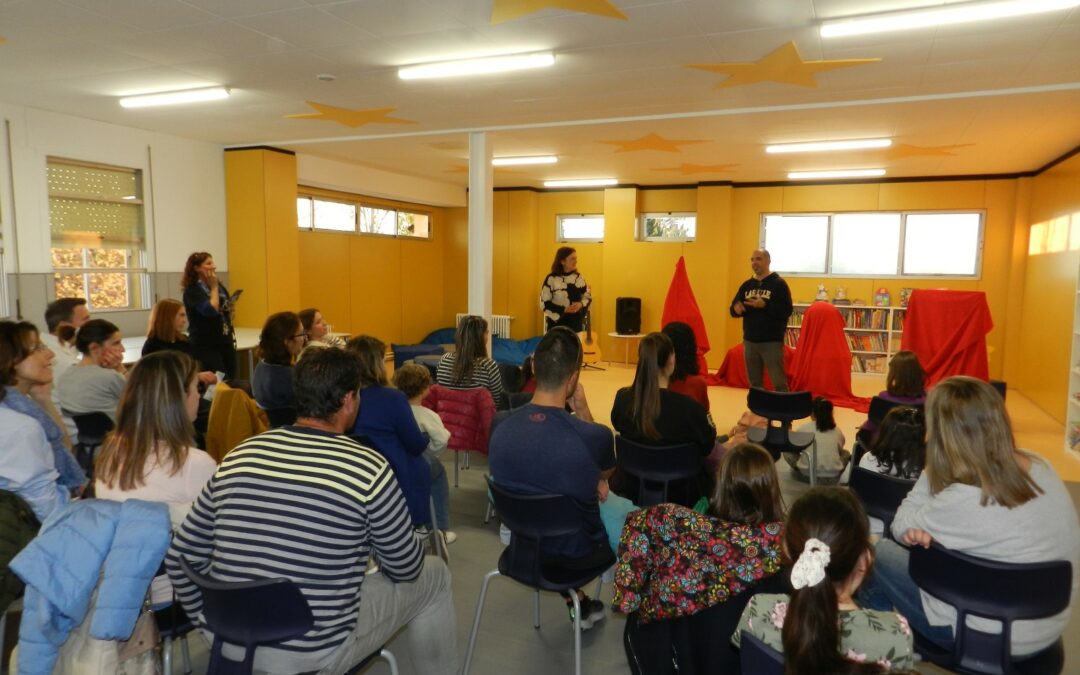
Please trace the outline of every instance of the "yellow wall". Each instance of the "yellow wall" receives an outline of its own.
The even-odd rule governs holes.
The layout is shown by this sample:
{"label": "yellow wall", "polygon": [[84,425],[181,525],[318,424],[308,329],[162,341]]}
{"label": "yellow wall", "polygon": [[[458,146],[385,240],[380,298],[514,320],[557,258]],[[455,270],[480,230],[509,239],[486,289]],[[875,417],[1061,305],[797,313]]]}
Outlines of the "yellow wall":
{"label": "yellow wall", "polygon": [[246,149],[225,152],[227,237],[229,254],[230,289],[244,289],[244,297],[237,304],[236,326],[261,327],[266,317],[275,312],[298,309],[300,301],[300,261],[297,249],[296,196],[296,177],[295,156],[290,153],[261,149]]}
{"label": "yellow wall", "polygon": [[[1040,407],[1060,422],[1065,422],[1066,402],[1072,359],[1074,313],[1077,300],[1076,283],[1080,259],[1080,250],[1069,250],[1063,250],[1028,256],[1026,262],[1015,356],[1013,374],[1017,386]],[[1027,220],[1030,225],[1043,223],[1062,216],[1072,216],[1073,230],[1080,230],[1080,154],[1030,180],[1030,201]],[[1025,249],[1027,243],[1025,235],[1022,242]]]}
{"label": "yellow wall", "polygon": [[[453,325],[453,311],[448,311],[444,288],[465,289],[465,277],[444,279],[444,265],[448,264],[444,252],[446,243],[458,237],[461,229],[447,213],[447,208],[419,207],[422,211],[431,213],[432,238],[428,240],[322,232],[300,232],[298,236],[298,257],[302,271],[298,307],[317,307],[335,330],[373,335],[388,343],[412,344],[420,341],[432,330]],[[365,197],[363,202],[377,205],[418,207],[390,201]],[[304,187],[304,193],[340,197],[344,194]],[[466,258],[462,257],[460,265],[464,268]]]}
{"label": "yellow wall", "polygon": [[[829,279],[816,277],[789,277],[795,301],[812,299],[820,282],[833,293],[837,284],[846,286],[849,298],[870,301],[877,288],[886,287],[898,301],[901,287],[985,290],[996,327],[989,336],[991,376],[1002,377],[1011,291],[1020,282],[1013,270],[1014,242],[1016,238],[1017,180],[974,180],[966,181],[746,188],[719,186],[661,190],[626,188],[593,191],[537,192],[529,190],[497,192],[494,204],[494,313],[514,315],[514,337],[523,338],[540,333],[542,326],[538,304],[538,289],[559,244],[555,239],[555,219],[558,214],[604,213],[606,222],[604,243],[577,244],[579,263],[596,299],[592,328],[601,338],[602,352],[620,355],[624,346],[606,335],[614,329],[615,298],[625,296],[642,298],[642,331],[659,330],[665,296],[679,256],[684,256],[692,286],[704,315],[712,349],[707,360],[717,368],[728,348],[741,340],[741,324],[727,314],[727,306],[738,285],[749,276],[749,253],[758,246],[760,215],[766,212],[950,209],[986,210],[982,279],[972,280]],[[697,212],[698,240],[690,243],[641,242],[635,239],[637,213],[666,212]],[[467,257],[464,236],[454,238],[452,256]],[[465,213],[458,219],[464,228]]]}

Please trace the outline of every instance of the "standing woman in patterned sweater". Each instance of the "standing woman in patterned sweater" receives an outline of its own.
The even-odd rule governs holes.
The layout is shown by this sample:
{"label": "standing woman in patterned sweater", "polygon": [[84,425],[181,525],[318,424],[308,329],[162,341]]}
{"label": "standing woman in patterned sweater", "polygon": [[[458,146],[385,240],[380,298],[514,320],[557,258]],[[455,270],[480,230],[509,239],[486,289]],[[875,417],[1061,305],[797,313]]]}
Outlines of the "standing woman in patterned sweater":
{"label": "standing woman in patterned sweater", "polygon": [[446,354],[441,358],[437,368],[436,379],[438,385],[453,388],[472,388],[483,387],[489,390],[497,409],[507,409],[507,403],[500,371],[495,361],[488,357],[487,344],[489,337],[488,324],[483,317],[470,315],[462,318],[457,329],[455,340],[455,352]]}
{"label": "standing woman in patterned sweater", "polygon": [[565,326],[576,332],[582,332],[584,316],[591,302],[591,292],[584,278],[577,270],[577,254],[574,248],[563,246],[557,250],[551,268],[542,285],[540,297],[545,317],[546,331],[557,325]]}

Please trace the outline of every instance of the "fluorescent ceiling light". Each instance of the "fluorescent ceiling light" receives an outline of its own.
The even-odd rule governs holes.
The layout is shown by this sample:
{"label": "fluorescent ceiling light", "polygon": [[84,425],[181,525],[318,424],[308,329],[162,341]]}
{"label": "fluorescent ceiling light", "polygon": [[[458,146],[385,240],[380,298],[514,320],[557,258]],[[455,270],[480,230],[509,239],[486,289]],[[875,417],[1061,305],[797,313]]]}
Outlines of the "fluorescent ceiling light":
{"label": "fluorescent ceiling light", "polygon": [[822,37],[836,37],[922,28],[933,28],[956,24],[989,20],[1068,9],[1080,5],[1080,0],[1006,0],[995,2],[974,2],[950,4],[923,9],[875,14],[823,22],[819,31]]}
{"label": "fluorescent ceiling light", "polygon": [[833,151],[864,149],[885,148],[892,145],[892,140],[887,138],[879,138],[877,139],[866,139],[794,143],[770,145],[766,147],[766,152],[772,154]]}
{"label": "fluorescent ceiling light", "polygon": [[193,89],[125,97],[118,100],[121,106],[127,108],[133,108],[181,104],[225,99],[229,97],[230,89],[223,87]]}
{"label": "fluorescent ceiling light", "polygon": [[533,156],[505,157],[495,158],[491,161],[493,166],[537,165],[546,164],[554,164],[558,162],[558,157],[553,155],[546,155],[542,156]]}
{"label": "fluorescent ceiling light", "polygon": [[612,178],[604,178],[600,179],[564,180],[545,181],[543,186],[552,188],[567,187],[600,187],[617,185],[619,180]]}
{"label": "fluorescent ceiling light", "polygon": [[556,58],[550,51],[541,53],[517,54],[438,62],[403,67],[398,70],[399,77],[406,80],[451,77],[511,71],[552,66]]}
{"label": "fluorescent ceiling light", "polygon": [[824,179],[847,178],[874,177],[879,177],[885,175],[885,169],[856,169],[854,170],[807,171],[788,172],[788,178],[792,180]]}

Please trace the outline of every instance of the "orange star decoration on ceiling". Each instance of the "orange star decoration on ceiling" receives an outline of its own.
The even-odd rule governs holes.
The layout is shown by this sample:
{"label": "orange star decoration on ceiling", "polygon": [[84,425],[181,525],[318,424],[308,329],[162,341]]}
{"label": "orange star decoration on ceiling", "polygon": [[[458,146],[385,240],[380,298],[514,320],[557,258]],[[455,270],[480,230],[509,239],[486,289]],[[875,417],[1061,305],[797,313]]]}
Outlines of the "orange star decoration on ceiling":
{"label": "orange star decoration on ceiling", "polygon": [[816,74],[820,72],[879,62],[879,58],[806,61],[803,60],[794,42],[789,42],[758,61],[751,63],[735,63],[691,64],[686,67],[729,75],[715,87],[721,88],[765,82],[772,82],[809,87],[817,87]]}
{"label": "orange star decoration on ceiling", "polygon": [[595,142],[611,145],[619,146],[616,152],[629,152],[649,150],[668,152],[681,152],[680,145],[700,144],[710,142],[706,140],[684,140],[666,139],[654,133],[650,133],[640,138],[629,140],[600,140]]}
{"label": "orange star decoration on ceiling", "polygon": [[546,9],[559,9],[605,17],[625,20],[629,18],[609,0],[493,0],[491,21],[493,25],[512,20]]}
{"label": "orange star decoration on ceiling", "polygon": [[416,124],[415,121],[400,118],[390,117],[390,113],[395,112],[397,107],[356,110],[337,107],[310,101],[305,102],[318,112],[312,113],[285,115],[289,119],[313,119],[333,121],[351,128],[355,128],[363,125],[376,123],[385,124]]}
{"label": "orange star decoration on ceiling", "polygon": [[974,144],[947,145],[939,146],[920,146],[905,144],[898,144],[888,148],[885,152],[886,156],[893,159],[899,159],[912,157],[933,156],[954,156],[957,154],[951,151],[961,148],[968,147]]}
{"label": "orange star decoration on ceiling", "polygon": [[688,163],[684,163],[676,167],[655,168],[654,171],[663,171],[678,172],[682,175],[689,175],[709,173],[731,173],[740,164],[726,164],[704,165]]}

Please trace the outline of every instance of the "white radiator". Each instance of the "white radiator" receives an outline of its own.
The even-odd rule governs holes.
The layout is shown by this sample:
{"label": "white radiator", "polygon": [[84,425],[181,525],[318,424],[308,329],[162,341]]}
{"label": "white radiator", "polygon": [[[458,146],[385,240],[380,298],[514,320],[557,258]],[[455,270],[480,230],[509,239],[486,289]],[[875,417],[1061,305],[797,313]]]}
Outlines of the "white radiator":
{"label": "white radiator", "polygon": [[[511,323],[513,317],[506,315],[493,315],[488,318],[490,331],[493,336],[504,338],[511,338]],[[461,320],[465,317],[470,315],[463,313],[458,313],[456,316],[456,323],[460,325]]]}

